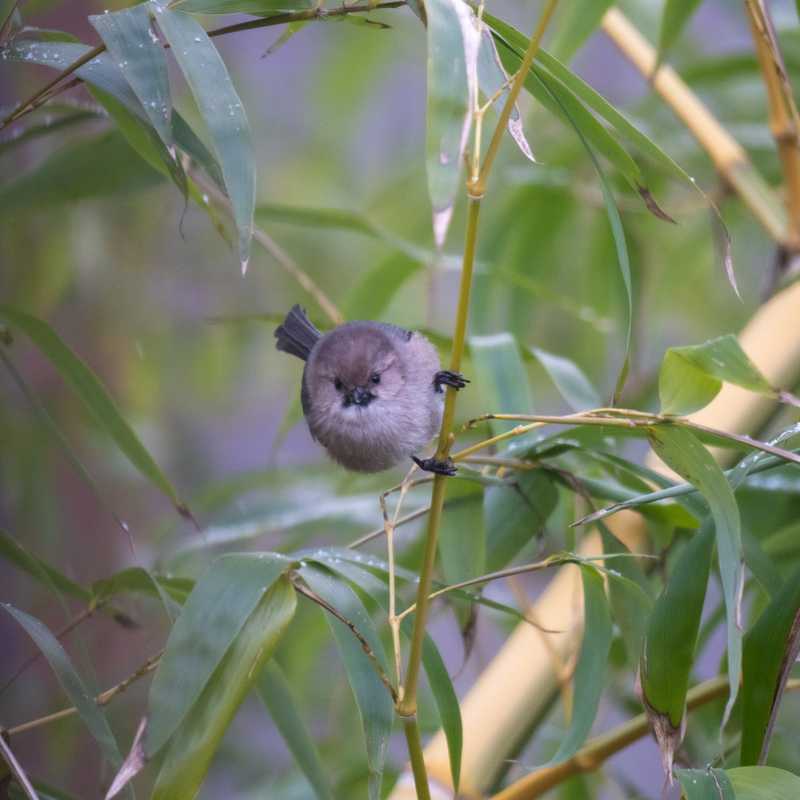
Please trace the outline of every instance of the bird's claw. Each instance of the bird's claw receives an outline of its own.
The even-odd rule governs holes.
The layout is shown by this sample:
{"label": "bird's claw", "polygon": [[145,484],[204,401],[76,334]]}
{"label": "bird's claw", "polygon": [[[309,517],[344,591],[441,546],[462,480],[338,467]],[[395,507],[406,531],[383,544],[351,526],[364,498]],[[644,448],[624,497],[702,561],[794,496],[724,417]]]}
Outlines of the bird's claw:
{"label": "bird's claw", "polygon": [[421,470],[447,476],[455,476],[457,472],[456,466],[449,457],[444,460],[439,460],[433,457],[429,458],[421,459],[415,456],[411,456],[413,460]]}
{"label": "bird's claw", "polygon": [[458,390],[465,387],[470,381],[460,373],[447,370],[443,370],[436,373],[433,381],[437,391],[441,392],[444,384]]}

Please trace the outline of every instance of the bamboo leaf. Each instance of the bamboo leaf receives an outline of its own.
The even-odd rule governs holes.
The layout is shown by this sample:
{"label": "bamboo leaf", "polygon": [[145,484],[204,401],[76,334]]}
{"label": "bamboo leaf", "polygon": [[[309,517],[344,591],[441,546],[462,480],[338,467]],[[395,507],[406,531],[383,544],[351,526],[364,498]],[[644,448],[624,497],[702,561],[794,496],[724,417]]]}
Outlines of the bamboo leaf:
{"label": "bamboo leaf", "polygon": [[88,366],[67,346],[47,323],[20,310],[0,305],[0,318],[24,332],[78,396],[97,424],[111,437],[118,447],[139,472],[171,500],[181,514],[187,515],[188,511],[179,498],[176,491],[123,417],[100,381]]}
{"label": "bamboo leaf", "polygon": [[558,34],[553,44],[553,50],[560,58],[568,61],[600,24],[603,16],[608,9],[613,4],[613,0],[595,0],[589,3],[572,3],[567,5],[567,9],[558,27]]}
{"label": "bamboo leaf", "polygon": [[709,767],[705,769],[676,769],[675,774],[679,781],[686,800],[735,800],[738,796],[735,792],[728,776],[724,770]]}
{"label": "bamboo leaf", "polygon": [[293,616],[296,605],[296,593],[286,577],[281,576],[264,591],[256,606],[243,625],[173,737],[166,751],[152,796],[153,800],[192,800],[197,794],[223,736],[242,701],[256,682],[264,666],[271,656]]}
{"label": "bamboo leaf", "polygon": [[203,27],[189,14],[171,10],[161,5],[155,5],[156,19],[159,28],[169,43],[180,68],[194,96],[204,121],[210,133],[221,168],[239,235],[239,256],[244,272],[249,260],[256,192],[255,163],[249,125],[244,109],[223,61]]}
{"label": "bamboo leaf", "polygon": [[723,716],[723,727],[727,721],[738,692],[741,672],[742,643],[741,620],[741,594],[743,583],[743,556],[739,510],[732,489],[720,467],[695,436],[686,429],[675,426],[659,426],[651,429],[650,440],[655,451],[673,470],[686,480],[695,485],[708,503],[714,522],[719,568],[722,582],[726,613],[729,696]]}
{"label": "bamboo leaf", "polygon": [[656,71],[683,31],[700,4],[701,0],[665,0],[661,19],[656,66]]}
{"label": "bamboo leaf", "polygon": [[744,766],[726,770],[727,774],[734,789],[736,800],[795,800],[800,794],[800,777],[788,771],[774,767],[766,766]]}
{"label": "bamboo leaf", "polygon": [[562,396],[574,411],[597,408],[602,405],[599,394],[581,369],[572,361],[564,357],[553,354],[537,348],[530,347],[526,350],[540,363]]}
{"label": "bamboo leaf", "polygon": [[171,101],[166,59],[163,46],[151,33],[151,22],[152,6],[147,2],[116,12],[90,16],[89,20],[100,35],[110,55],[122,73],[141,104],[145,114],[167,148],[172,146]]}
{"label": "bamboo leaf", "polygon": [[320,758],[316,745],[301,716],[292,695],[291,687],[281,667],[273,660],[263,668],[257,680],[256,690],[292,754],[297,764],[314,790],[315,796],[321,800],[333,800],[334,796],[328,774]]}
{"label": "bamboo leaf", "polygon": [[642,697],[661,750],[665,774],[670,776],[674,752],[682,739],[686,698],[708,580],[714,538],[711,523],[706,523],[683,548],[664,588],[654,605],[647,628],[639,669]]}
{"label": "bamboo leaf", "polygon": [[592,567],[581,565],[584,599],[584,636],[574,676],[574,692],[573,711],[571,723],[555,755],[547,765],[556,764],[573,756],[586,739],[596,716],[608,666],[608,658],[612,637],[612,626],[608,603],[604,589],[602,576]]}
{"label": "bamboo leaf", "polygon": [[787,579],[747,635],[744,642],[742,688],[742,738],[740,764],[745,765],[763,764],[767,755],[772,731],[786,682],[800,650],[800,570],[795,570]]}
{"label": "bamboo leaf", "polygon": [[480,40],[473,11],[463,0],[428,0],[425,5],[427,20],[428,54],[427,75],[428,80],[426,161],[429,191],[433,213],[433,228],[436,245],[441,249],[445,240],[459,183],[463,157],[468,139],[477,90],[477,62]]}
{"label": "bamboo leaf", "polygon": [[147,758],[154,757],[170,739],[198,702],[216,670],[238,639],[239,635],[269,589],[292,564],[291,560],[274,553],[224,555],[215,561],[209,571],[196,583],[170,633],[163,656],[150,688],[148,703],[148,727],[144,742],[144,753]]}
{"label": "bamboo leaf", "polygon": [[[336,641],[350,685],[356,699],[365,735],[369,773],[369,797],[374,800],[379,797],[389,736],[393,720],[393,705],[391,697],[376,671],[374,663],[365,653],[361,644],[344,623],[326,613],[326,618]],[[362,602],[348,585],[317,569],[310,567],[301,570],[302,577],[313,591],[351,622],[364,638],[383,669],[387,669],[385,654],[372,622]]]}
{"label": "bamboo leaf", "polygon": [[98,744],[105,758],[116,768],[120,765],[122,758],[114,735],[102,710],[75,669],[69,657],[57,639],[41,621],[7,603],[2,603],[2,607],[29,635],[48,662],[65,692],[89,731]]}

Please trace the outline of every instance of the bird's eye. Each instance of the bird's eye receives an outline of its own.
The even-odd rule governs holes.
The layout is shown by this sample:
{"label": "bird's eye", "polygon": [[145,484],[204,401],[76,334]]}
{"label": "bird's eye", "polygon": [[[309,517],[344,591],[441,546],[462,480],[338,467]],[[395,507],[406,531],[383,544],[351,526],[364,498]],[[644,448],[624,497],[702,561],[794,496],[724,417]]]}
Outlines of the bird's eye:
{"label": "bird's eye", "polygon": [[337,377],[334,381],[334,386],[337,391],[341,391],[343,389],[343,385],[342,381],[338,378]]}
{"label": "bird's eye", "polygon": [[371,382],[374,384],[378,384],[380,383],[381,377],[379,373],[373,373],[370,377]]}

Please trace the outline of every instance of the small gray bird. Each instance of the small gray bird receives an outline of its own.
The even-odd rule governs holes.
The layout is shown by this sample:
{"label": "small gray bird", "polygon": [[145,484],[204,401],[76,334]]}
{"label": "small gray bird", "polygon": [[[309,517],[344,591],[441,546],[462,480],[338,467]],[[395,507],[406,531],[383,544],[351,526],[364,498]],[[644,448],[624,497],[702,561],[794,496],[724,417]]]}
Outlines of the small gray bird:
{"label": "small gray bird", "polygon": [[438,352],[422,334],[384,323],[368,321],[348,322],[323,335],[309,320],[304,309],[295,304],[275,333],[277,349],[291,354],[306,362],[302,378],[301,398],[303,411],[313,438],[324,446],[333,459],[348,469],[363,472],[375,472],[387,469],[410,457],[424,470],[449,475],[456,474],[452,460],[420,459],[414,455],[430,441],[440,427],[444,402],[444,385],[462,389],[468,381],[458,373],[441,370]]}

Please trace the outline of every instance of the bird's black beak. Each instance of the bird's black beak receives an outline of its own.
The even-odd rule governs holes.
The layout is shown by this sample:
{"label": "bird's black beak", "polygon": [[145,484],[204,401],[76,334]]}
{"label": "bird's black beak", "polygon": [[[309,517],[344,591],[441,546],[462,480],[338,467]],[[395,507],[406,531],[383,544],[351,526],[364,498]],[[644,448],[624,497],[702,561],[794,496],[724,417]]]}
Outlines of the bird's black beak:
{"label": "bird's black beak", "polygon": [[356,387],[346,394],[344,400],[345,406],[354,405],[366,407],[376,396],[369,390],[362,387]]}

